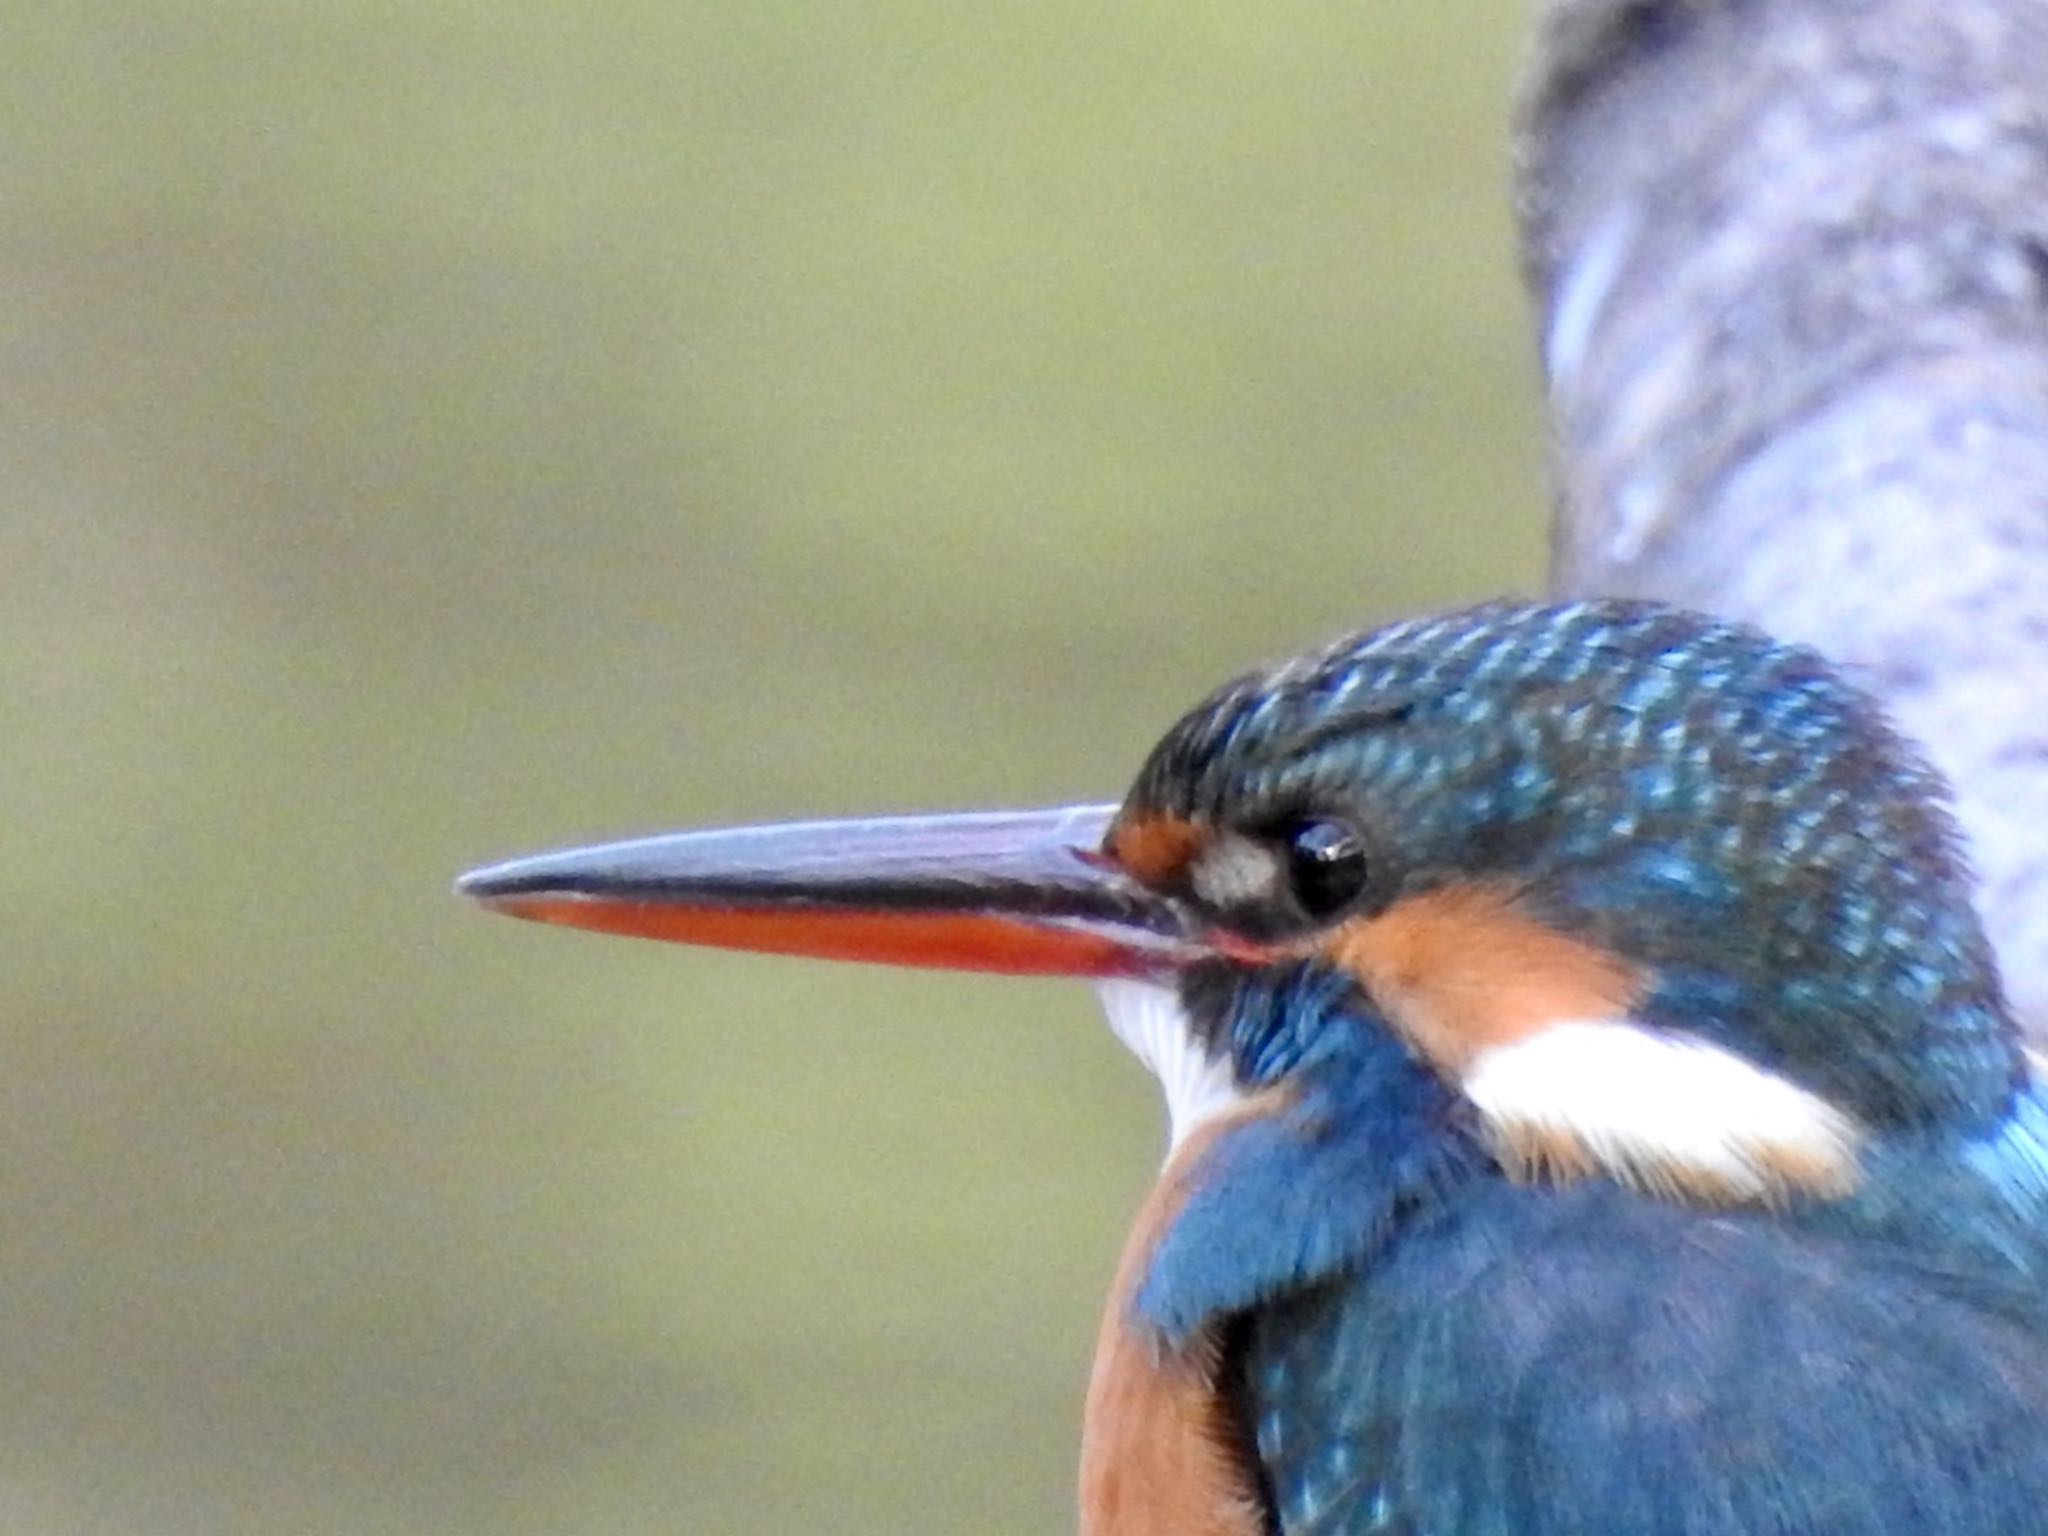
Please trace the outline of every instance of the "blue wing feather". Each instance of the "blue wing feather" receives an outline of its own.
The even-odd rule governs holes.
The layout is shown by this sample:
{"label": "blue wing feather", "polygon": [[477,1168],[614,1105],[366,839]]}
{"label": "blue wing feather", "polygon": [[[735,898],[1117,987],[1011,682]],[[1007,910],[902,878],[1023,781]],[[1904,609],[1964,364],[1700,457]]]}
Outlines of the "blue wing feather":
{"label": "blue wing feather", "polygon": [[1373,1264],[1261,1310],[1246,1336],[1242,1382],[1281,1530],[1291,1536],[1624,1536],[2025,1536],[2048,1531],[2048,1333],[2040,1298],[2022,1286],[1959,1277],[1851,1237],[1818,1235],[1759,1216],[1709,1215],[1640,1199],[1604,1185],[1543,1192],[1495,1184],[1408,1232]]}

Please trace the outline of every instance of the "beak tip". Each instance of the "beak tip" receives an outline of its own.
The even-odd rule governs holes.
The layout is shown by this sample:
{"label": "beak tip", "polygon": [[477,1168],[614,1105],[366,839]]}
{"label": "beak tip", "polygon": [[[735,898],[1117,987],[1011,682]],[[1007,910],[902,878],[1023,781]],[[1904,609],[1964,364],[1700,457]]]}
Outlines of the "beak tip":
{"label": "beak tip", "polygon": [[473,902],[485,912],[545,924],[577,927],[601,926],[585,914],[597,913],[603,904],[590,902],[570,893],[536,887],[536,882],[505,874],[498,865],[464,873],[453,883],[453,894]]}
{"label": "beak tip", "polygon": [[530,860],[515,860],[473,869],[458,876],[452,886],[452,893],[487,906],[496,906],[504,900],[524,894],[532,894],[545,882],[536,880]]}

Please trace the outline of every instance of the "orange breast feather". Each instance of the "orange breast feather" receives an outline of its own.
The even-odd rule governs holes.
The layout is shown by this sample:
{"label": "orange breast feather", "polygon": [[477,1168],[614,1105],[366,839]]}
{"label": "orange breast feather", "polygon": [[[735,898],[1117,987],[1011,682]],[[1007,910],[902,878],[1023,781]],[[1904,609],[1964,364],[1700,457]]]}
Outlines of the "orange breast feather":
{"label": "orange breast feather", "polygon": [[1131,1316],[1130,1303],[1157,1243],[1185,1202],[1205,1149],[1240,1114],[1197,1129],[1175,1154],[1143,1207],[1123,1254],[1102,1324],[1086,1403],[1081,1472],[1081,1536],[1263,1536],[1269,1528],[1253,1472],[1249,1436],[1221,1378],[1223,1363],[1218,1339],[1203,1336],[1171,1351]]}

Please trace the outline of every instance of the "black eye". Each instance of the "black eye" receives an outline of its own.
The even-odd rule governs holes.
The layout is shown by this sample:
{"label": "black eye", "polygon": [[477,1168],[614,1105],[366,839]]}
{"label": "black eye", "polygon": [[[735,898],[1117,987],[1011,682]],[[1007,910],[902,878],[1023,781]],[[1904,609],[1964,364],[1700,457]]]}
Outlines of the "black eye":
{"label": "black eye", "polygon": [[1366,887],[1371,873],[1366,843],[1356,830],[1340,821],[1316,820],[1301,823],[1287,834],[1285,846],[1289,882],[1295,900],[1305,914],[1316,921],[1331,917],[1355,900]]}

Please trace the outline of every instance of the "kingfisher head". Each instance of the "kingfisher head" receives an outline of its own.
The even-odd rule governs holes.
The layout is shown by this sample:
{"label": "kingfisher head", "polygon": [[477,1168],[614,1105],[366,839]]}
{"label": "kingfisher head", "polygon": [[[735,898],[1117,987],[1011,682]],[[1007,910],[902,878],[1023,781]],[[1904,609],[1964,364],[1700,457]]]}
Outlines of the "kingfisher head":
{"label": "kingfisher head", "polygon": [[1939,781],[1864,696],[1811,652],[1677,610],[1638,604],[1497,605],[1380,628],[1224,687],[1175,726],[1152,752],[1105,839],[1114,861],[1240,958],[1190,991],[1190,1026],[1278,1083],[1312,1047],[1261,1008],[1262,970],[1286,961],[1344,979],[1411,1052],[1473,1104],[1497,1152],[1518,1174],[1601,1172],[1655,1189],[1735,1202],[1847,1190],[1864,1140],[1904,1128],[1980,1125],[2003,1110],[2017,1070],[2012,1034]]}
{"label": "kingfisher head", "polygon": [[[1654,1199],[1765,1209],[1854,1197],[1873,1149],[1900,1138],[1978,1137],[2007,1110],[2021,1062],[1938,781],[1868,698],[1811,652],[1686,612],[1637,603],[1497,604],[1377,628],[1225,685],[1179,721],[1153,750],[1121,805],[689,833],[520,860],[467,876],[462,889],[515,916],[714,945],[988,970],[1086,975],[1102,982],[1113,1025],[1163,1080],[1178,1140],[1237,1161],[1237,1187],[1319,1209],[1373,1183],[1356,1222],[1304,1214],[1283,1271],[1312,1272],[1317,1253],[1364,1241],[1389,1204],[1446,1178],[1507,1178],[1543,1186],[1600,1179]],[[1202,1239],[1229,1248],[1237,1219],[1224,1207]],[[1200,1300],[1155,1299],[1162,1315],[1200,1312]]]}

